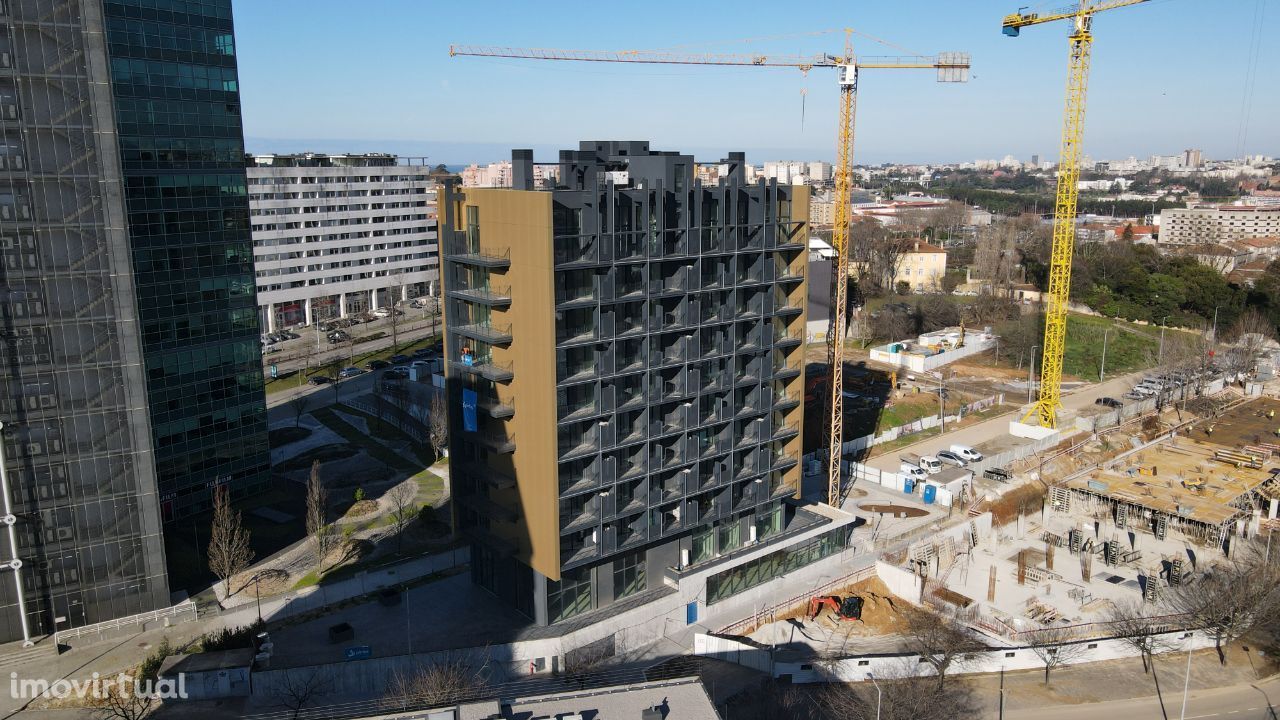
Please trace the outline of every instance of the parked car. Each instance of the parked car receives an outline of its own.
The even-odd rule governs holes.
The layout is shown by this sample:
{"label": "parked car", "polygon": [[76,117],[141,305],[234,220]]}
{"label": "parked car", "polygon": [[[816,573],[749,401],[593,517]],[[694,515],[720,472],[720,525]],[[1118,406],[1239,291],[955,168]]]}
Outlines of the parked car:
{"label": "parked car", "polygon": [[997,467],[994,467],[985,469],[982,477],[1000,482],[1009,482],[1011,478],[1010,473],[1005,469]]}
{"label": "parked car", "polygon": [[385,380],[402,380],[408,378],[408,372],[401,368],[391,368],[383,371],[382,378]]}
{"label": "parked car", "polygon": [[419,348],[413,352],[413,357],[416,359],[430,359],[436,356],[437,354],[432,348]]}
{"label": "parked car", "polygon": [[389,358],[390,363],[394,365],[401,365],[411,362],[412,358],[403,354],[396,354]]}
{"label": "parked car", "polygon": [[268,345],[263,350],[264,354],[270,354],[280,352],[284,349],[276,345]]}
{"label": "parked car", "polygon": [[382,318],[387,317],[391,315],[391,310],[387,308],[379,308],[371,312],[375,317]]}
{"label": "parked car", "polygon": [[983,460],[983,455],[971,447],[963,445],[954,444],[950,446],[950,451],[961,457],[963,459],[969,462],[977,462]]}
{"label": "parked car", "polygon": [[374,359],[365,364],[365,369],[372,371],[379,370],[390,367],[390,363],[384,360],[378,359]]}
{"label": "parked car", "polygon": [[331,378],[325,376],[319,375],[315,375],[310,378],[309,384],[314,385],[324,385],[328,384],[332,382]]}
{"label": "parked car", "polygon": [[1126,393],[1122,396],[1124,399],[1138,401],[1145,399],[1145,396],[1141,394],[1136,392],[1131,391]]}
{"label": "parked car", "polygon": [[338,375],[339,379],[345,379],[364,374],[366,371],[356,367],[347,367],[340,371]]}
{"label": "parked car", "polygon": [[901,463],[899,474],[907,476],[917,481],[922,481],[927,479],[929,473],[922,468],[905,463]]}
{"label": "parked car", "polygon": [[935,457],[941,462],[952,465],[959,468],[967,468],[968,462],[958,454],[949,450],[944,450],[936,453]]}
{"label": "parked car", "polygon": [[1095,404],[1111,408],[1118,409],[1123,407],[1123,403],[1115,398],[1109,397],[1100,397],[1095,400]]}

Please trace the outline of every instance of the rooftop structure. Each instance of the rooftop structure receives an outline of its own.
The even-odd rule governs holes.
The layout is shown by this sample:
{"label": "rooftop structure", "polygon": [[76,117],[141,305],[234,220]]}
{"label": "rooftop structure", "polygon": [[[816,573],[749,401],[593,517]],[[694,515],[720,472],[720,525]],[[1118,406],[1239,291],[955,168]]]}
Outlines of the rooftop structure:
{"label": "rooftop structure", "polygon": [[921,335],[913,339],[894,342],[872,348],[870,354],[871,360],[916,371],[930,370],[986,350],[995,345],[996,337],[988,329],[981,331],[959,327],[952,327]]}

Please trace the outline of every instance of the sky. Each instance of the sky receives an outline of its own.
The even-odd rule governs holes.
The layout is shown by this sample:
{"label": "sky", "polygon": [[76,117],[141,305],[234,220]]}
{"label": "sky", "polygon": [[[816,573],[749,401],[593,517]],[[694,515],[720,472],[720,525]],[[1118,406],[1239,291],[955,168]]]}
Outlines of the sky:
{"label": "sky", "polygon": [[[1001,35],[1000,19],[1026,0],[899,0],[892,2],[653,0],[643,3],[565,0],[546,2],[473,0],[233,0],[247,150],[254,152],[387,152],[428,157],[432,163],[458,164],[506,159],[512,147],[532,147],[537,161],[556,161],[555,151],[586,139],[649,139],[655,149],[680,150],[710,162],[735,149],[747,152],[748,161],[834,158],[838,92],[833,69],[811,70],[576,63],[448,56],[450,44],[609,50],[675,48],[681,52],[814,54],[841,52],[843,33],[821,31],[845,27],[894,43],[889,47],[855,34],[855,51],[862,56],[960,51],[972,54],[972,79],[966,84],[938,84],[931,70],[866,70],[860,78],[855,163],[961,162],[981,158],[1057,158],[1067,63],[1067,22],[1027,27],[1017,39]],[[1200,148],[1211,158],[1280,154],[1280,93],[1275,90],[1274,62],[1280,45],[1280,4],[1262,0],[1152,0],[1097,15],[1084,150],[1095,159],[1123,159]],[[1245,92],[1251,57],[1258,63],[1253,93]],[[1253,54],[1255,27],[1262,31]]]}

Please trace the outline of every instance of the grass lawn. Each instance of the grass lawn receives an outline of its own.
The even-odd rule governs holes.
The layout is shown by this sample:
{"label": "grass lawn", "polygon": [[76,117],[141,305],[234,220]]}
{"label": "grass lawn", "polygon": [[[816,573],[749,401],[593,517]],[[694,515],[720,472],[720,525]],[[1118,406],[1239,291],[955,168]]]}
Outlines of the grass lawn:
{"label": "grass lawn", "polygon": [[[375,359],[386,360],[397,354],[410,354],[419,349],[431,347],[440,339],[441,335],[434,335],[365,353],[357,354],[345,366],[361,367],[365,363]],[[286,371],[277,379],[266,378],[265,391],[268,394],[298,387],[306,383],[311,376],[319,374],[328,376],[324,366],[301,370]]]}
{"label": "grass lawn", "polygon": [[393,469],[410,474],[418,472],[421,467],[400,455],[341,419],[331,408],[326,407],[315,410],[311,413],[314,418],[348,441],[363,448],[373,457]]}
{"label": "grass lawn", "polygon": [[1159,328],[1138,326],[1124,321],[1101,317],[1070,314],[1068,318],[1067,337],[1063,363],[1063,373],[1091,381],[1098,381],[1101,368],[1104,333],[1106,334],[1106,374],[1114,376],[1150,367],[1155,364],[1159,347]]}

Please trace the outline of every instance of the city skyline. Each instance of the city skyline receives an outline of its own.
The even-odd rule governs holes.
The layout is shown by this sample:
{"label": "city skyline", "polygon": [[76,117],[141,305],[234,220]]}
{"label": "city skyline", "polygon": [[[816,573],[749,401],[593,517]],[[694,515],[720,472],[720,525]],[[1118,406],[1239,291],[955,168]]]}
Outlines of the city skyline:
{"label": "city skyline", "polygon": [[[939,86],[931,73],[865,74],[858,120],[859,148],[854,162],[958,162],[979,157],[1057,157],[1066,44],[1061,27],[1034,28],[1015,41],[999,34],[999,18],[1016,7],[987,2],[980,11],[964,12],[927,2],[903,25],[901,9],[870,9],[860,18],[845,18],[831,5],[726,14],[712,8],[682,8],[679,27],[661,23],[661,11],[629,19],[625,27],[563,7],[511,8],[501,27],[487,22],[486,9],[452,5],[433,8],[392,1],[354,19],[328,2],[299,3],[287,0],[269,4],[236,2],[248,149],[259,152],[384,150],[452,164],[500,160],[511,146],[533,147],[536,160],[554,159],[553,150],[583,136],[642,137],[707,158],[742,149],[751,163],[788,158],[831,159],[836,97],[830,73],[756,69],[635,67],[448,57],[449,43],[603,49],[676,47],[681,52],[817,53],[839,50],[841,33],[803,34],[844,22],[922,53],[960,50],[973,54],[973,79],[965,86]],[[1210,7],[1164,1],[1109,14],[1098,21],[1085,151],[1096,157],[1148,156],[1199,146],[1212,158],[1278,153],[1280,128],[1263,120],[1280,110],[1280,97],[1255,91],[1243,151],[1239,139],[1250,42],[1239,30],[1254,23],[1253,7]],[[696,120],[707,98],[732,98],[744,93],[756,99],[737,108],[738,122],[713,126]],[[309,38],[335,30],[337,21],[352,52],[325,58],[305,50]],[[574,99],[556,88],[569,82],[597,82],[590,103],[575,103],[572,113],[554,111],[555,103]],[[854,49],[863,54],[892,54],[899,50],[859,38]],[[1199,106],[1221,108],[1216,113],[1187,113],[1187,87],[1195,87]],[[748,44],[721,40],[770,34],[784,38]],[[342,104],[322,87],[336,79],[345,86]],[[1276,32],[1275,15],[1261,18],[1263,38]],[[1184,37],[1194,27],[1196,46],[1160,40]],[[635,103],[626,96],[659,97],[661,102]],[[295,30],[279,34],[281,23]]]}

